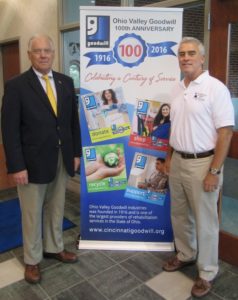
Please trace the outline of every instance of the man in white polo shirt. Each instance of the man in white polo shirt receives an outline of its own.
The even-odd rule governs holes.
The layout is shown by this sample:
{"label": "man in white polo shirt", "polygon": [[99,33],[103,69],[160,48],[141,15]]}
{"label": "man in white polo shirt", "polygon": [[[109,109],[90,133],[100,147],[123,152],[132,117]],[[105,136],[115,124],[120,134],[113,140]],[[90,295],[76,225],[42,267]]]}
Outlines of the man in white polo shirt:
{"label": "man in white polo shirt", "polygon": [[203,297],[211,290],[212,283],[218,272],[218,250],[219,222],[217,210],[217,204],[219,192],[222,182],[222,167],[230,145],[234,123],[234,112],[229,91],[223,83],[209,75],[208,71],[203,71],[205,52],[204,47],[200,41],[194,38],[186,37],[180,42],[178,50],[178,57],[180,68],[185,78],[174,88],[171,97],[171,124],[170,147],[166,160],[167,171],[169,172],[169,179],[171,195],[171,217],[177,254],[165,263],[163,270],[170,272],[176,271],[187,265],[197,262],[198,275],[191,292],[194,297]]}

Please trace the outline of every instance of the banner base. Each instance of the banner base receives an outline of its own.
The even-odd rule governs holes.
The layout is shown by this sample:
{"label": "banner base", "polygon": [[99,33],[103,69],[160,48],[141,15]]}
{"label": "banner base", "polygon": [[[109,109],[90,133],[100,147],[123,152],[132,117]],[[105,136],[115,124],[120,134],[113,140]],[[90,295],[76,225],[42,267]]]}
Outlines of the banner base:
{"label": "banner base", "polygon": [[174,243],[172,242],[140,242],[118,241],[108,241],[86,240],[81,240],[81,238],[78,242],[77,249],[82,249],[103,250],[117,250],[138,251],[174,251]]}

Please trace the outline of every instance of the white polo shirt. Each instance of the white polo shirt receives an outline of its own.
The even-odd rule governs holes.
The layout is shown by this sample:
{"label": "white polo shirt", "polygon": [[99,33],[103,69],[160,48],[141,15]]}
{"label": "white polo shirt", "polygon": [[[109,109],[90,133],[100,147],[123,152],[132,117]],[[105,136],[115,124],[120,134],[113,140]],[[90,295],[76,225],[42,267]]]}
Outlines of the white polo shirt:
{"label": "white polo shirt", "polygon": [[200,76],[190,83],[188,87],[185,87],[183,79],[173,90],[171,96],[171,112],[170,110],[171,127],[170,144],[175,150],[190,153],[201,153],[215,148],[217,139],[217,129],[226,126],[234,126],[234,110],[229,91],[225,85],[217,79],[209,75],[208,71],[204,71]]}

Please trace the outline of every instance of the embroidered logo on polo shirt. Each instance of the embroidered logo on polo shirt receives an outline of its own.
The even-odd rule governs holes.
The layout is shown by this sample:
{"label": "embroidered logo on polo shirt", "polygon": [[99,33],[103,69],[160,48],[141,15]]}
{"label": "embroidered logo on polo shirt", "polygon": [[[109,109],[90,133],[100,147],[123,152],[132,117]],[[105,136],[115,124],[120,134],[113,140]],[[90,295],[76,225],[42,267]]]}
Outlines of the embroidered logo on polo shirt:
{"label": "embroidered logo on polo shirt", "polygon": [[196,92],[195,91],[194,98],[196,100],[201,101],[205,101],[205,99],[207,95],[202,93]]}

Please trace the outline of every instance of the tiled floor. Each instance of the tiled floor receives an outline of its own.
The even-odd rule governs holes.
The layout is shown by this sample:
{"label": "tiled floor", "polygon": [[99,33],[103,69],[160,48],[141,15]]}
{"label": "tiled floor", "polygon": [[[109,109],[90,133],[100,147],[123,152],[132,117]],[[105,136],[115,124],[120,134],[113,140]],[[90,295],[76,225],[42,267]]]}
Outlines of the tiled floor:
{"label": "tiled floor", "polygon": [[[182,272],[168,273],[162,271],[162,265],[164,260],[171,256],[171,253],[165,252],[140,252],[116,251],[76,250],[75,243],[79,230],[79,196],[71,192],[67,192],[67,198],[65,216],[78,226],[64,232],[65,245],[68,250],[72,250],[78,253],[79,261],[75,264],[64,264],[51,259],[43,260],[40,266],[42,271],[42,280],[40,284],[32,285],[25,282],[23,278],[23,260],[21,247],[4,253],[0,254],[0,300],[73,300],[77,299],[84,300],[159,300],[163,299],[172,300],[179,300],[192,299],[190,292],[194,279],[197,275],[195,266],[188,266]],[[220,272],[210,294],[202,299],[208,300],[229,299],[238,299],[238,268],[234,267],[223,262],[220,262]],[[0,200],[12,198],[16,196],[15,191],[12,190],[5,193],[0,192]]]}

